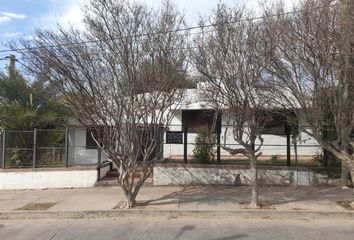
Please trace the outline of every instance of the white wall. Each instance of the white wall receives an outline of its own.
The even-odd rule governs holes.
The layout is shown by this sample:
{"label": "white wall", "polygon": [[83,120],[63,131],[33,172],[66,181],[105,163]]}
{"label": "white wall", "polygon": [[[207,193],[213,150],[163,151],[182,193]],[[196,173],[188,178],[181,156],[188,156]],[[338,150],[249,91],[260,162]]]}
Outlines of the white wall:
{"label": "white wall", "polygon": [[97,180],[97,169],[91,169],[89,170],[69,170],[47,171],[8,171],[0,172],[0,189],[33,189],[56,188],[78,188],[93,187]]}
{"label": "white wall", "polygon": [[[84,165],[97,164],[98,154],[98,153],[97,149],[87,149],[86,146],[86,129],[81,129],[78,128],[74,129],[70,129],[69,134],[69,161],[70,165]],[[105,161],[106,157],[102,152],[101,157],[101,162]]]}
{"label": "white wall", "polygon": [[100,168],[100,179],[101,179],[106,176],[106,175],[110,170],[110,164],[108,164],[105,166]]}
{"label": "white wall", "polygon": [[[183,165],[179,164],[163,165],[156,165],[153,171],[153,185],[191,185],[195,184],[200,185],[251,185],[251,174],[250,169],[238,166],[226,166],[228,167],[211,165]],[[282,186],[286,185],[301,186],[335,185],[341,182],[336,179],[329,179],[328,176],[323,175],[313,172],[308,169],[288,168],[283,168],[259,168],[258,173],[258,181],[260,185],[277,185]]]}

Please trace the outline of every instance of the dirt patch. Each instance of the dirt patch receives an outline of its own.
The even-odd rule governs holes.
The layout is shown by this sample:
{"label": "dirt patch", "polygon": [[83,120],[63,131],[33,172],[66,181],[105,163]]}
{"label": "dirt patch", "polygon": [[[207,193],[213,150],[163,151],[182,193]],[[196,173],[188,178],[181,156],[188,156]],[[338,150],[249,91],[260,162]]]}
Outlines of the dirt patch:
{"label": "dirt patch", "polygon": [[353,212],[354,208],[354,201],[350,201],[349,200],[345,201],[338,201],[337,204],[341,206],[347,210],[352,210]]}
{"label": "dirt patch", "polygon": [[14,210],[21,211],[42,211],[47,210],[51,207],[57,204],[57,203],[52,202],[49,202],[45,203],[30,203],[20,208]]}
{"label": "dirt patch", "polygon": [[[270,210],[274,210],[276,208],[269,202],[262,202],[258,205],[260,206],[256,209]],[[249,202],[239,202],[240,208],[243,209],[252,209],[250,208],[249,207]]]}

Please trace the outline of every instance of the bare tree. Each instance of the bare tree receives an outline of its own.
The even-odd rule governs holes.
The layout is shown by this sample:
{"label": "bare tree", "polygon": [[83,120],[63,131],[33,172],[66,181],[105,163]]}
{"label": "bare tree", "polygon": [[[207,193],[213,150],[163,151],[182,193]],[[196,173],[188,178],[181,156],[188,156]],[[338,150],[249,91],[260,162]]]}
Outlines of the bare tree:
{"label": "bare tree", "polygon": [[[176,82],[183,81],[186,76],[186,56],[185,49],[186,33],[173,31],[182,27],[184,23],[183,18],[170,2],[164,2],[159,10],[153,10],[142,4],[111,0],[92,0],[89,5],[85,6],[85,32],[80,32],[72,28],[70,30],[59,28],[54,31],[38,30],[36,36],[33,41],[21,41],[25,50],[21,51],[26,68],[34,73],[44,75],[60,90],[63,100],[80,122],[85,126],[94,130],[93,136],[99,146],[118,170],[119,174],[118,181],[124,192],[126,199],[126,208],[134,207],[139,189],[151,173],[155,162],[162,157],[162,139],[164,128],[168,125],[178,106],[181,98],[182,90],[176,89]],[[140,166],[141,174],[139,179],[135,181],[135,174]]]}
{"label": "bare tree", "polygon": [[262,132],[270,117],[268,110],[271,110],[271,96],[267,93],[267,86],[263,85],[264,70],[268,62],[266,48],[267,41],[263,37],[263,28],[261,22],[257,22],[250,20],[243,20],[252,18],[252,14],[248,12],[243,8],[230,7],[220,3],[208,22],[213,26],[206,29],[202,27],[206,24],[206,20],[200,23],[203,33],[194,40],[197,48],[192,52],[196,67],[205,80],[205,87],[204,96],[205,100],[212,104],[217,110],[222,112],[225,119],[232,127],[233,138],[243,147],[239,149],[232,149],[223,144],[223,148],[234,155],[241,154],[250,159],[252,192],[250,207],[252,208],[259,207],[257,180],[257,160],[261,153],[260,151],[263,144]]}
{"label": "bare tree", "polygon": [[[305,0],[293,9],[297,14],[287,15],[282,7],[266,11],[270,15],[276,13],[279,17],[268,18],[266,22],[269,35],[277,37],[278,46],[275,51],[270,72],[275,75],[274,79],[284,104],[289,108],[293,109],[299,119],[303,119],[309,126],[310,130],[301,126],[303,131],[316,139],[323,148],[327,150],[349,167],[352,176],[354,176],[354,157],[353,152],[354,144],[352,136],[354,126],[354,32],[353,1],[347,2],[348,4],[344,10],[338,1],[326,0]],[[335,132],[335,139],[327,139],[324,133],[332,128]]]}

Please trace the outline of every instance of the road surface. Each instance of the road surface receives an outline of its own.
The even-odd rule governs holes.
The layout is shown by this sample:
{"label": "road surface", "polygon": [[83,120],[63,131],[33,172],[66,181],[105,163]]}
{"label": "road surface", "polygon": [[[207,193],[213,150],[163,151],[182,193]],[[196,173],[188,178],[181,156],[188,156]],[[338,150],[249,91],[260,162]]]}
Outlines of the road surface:
{"label": "road surface", "polygon": [[342,240],[354,240],[354,220],[279,220],[265,219],[261,220],[249,219],[213,219],[177,218],[173,219],[165,218],[145,218],[140,219],[128,218],[81,219],[73,220],[0,220],[0,240],[20,240],[24,239],[43,240],[89,240],[94,239],[103,240],[107,239],[112,240],[140,240],[144,239],[153,240],[185,239],[190,240],[196,239],[209,240],[245,240],[249,239],[255,240],[260,239],[265,240],[284,239],[297,240],[301,239]]}

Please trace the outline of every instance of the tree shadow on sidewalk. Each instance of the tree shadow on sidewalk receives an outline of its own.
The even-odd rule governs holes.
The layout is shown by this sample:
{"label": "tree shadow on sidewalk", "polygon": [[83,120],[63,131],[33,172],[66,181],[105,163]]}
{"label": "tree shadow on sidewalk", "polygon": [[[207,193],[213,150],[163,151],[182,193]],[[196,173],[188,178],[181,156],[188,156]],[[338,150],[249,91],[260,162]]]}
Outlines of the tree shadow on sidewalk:
{"label": "tree shadow on sidewalk", "polygon": [[[148,201],[147,202],[148,205],[164,205],[180,203],[186,204],[187,203],[193,203],[197,204],[206,203],[209,205],[228,204],[236,204],[242,202],[249,201],[251,193],[249,186],[212,186],[187,186],[182,189]],[[351,189],[343,190],[338,187],[294,187],[260,186],[259,191],[261,201],[266,201],[274,205],[278,205],[295,202],[309,201],[313,202],[326,200],[336,202],[339,200],[347,200],[354,199],[354,193]]]}
{"label": "tree shadow on sidewalk", "polygon": [[148,205],[164,205],[171,204],[182,201],[184,203],[207,203],[211,205],[216,205],[220,203],[236,203],[240,201],[244,201],[246,196],[246,199],[248,199],[250,194],[250,190],[246,187],[240,186],[236,187],[224,186],[186,186],[181,190],[170,193],[160,197],[148,201]]}
{"label": "tree shadow on sidewalk", "polygon": [[323,186],[319,187],[260,187],[260,195],[261,199],[265,199],[269,200],[274,204],[283,204],[288,203],[309,201],[311,202],[328,201],[337,202],[338,200],[349,199],[354,199],[354,193],[352,189],[342,189],[339,187],[330,187]]}

